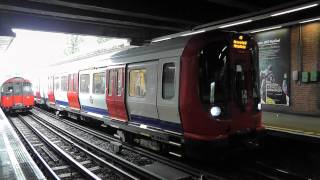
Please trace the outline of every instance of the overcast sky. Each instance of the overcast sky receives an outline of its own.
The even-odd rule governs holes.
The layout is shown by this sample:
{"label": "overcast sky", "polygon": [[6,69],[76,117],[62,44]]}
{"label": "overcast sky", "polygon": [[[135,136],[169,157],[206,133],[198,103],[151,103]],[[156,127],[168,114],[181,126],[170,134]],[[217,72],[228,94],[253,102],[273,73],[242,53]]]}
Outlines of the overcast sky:
{"label": "overcast sky", "polygon": [[[48,65],[62,60],[66,55],[63,53],[68,46],[68,41],[71,35],[67,34],[47,32],[33,31],[28,30],[14,29],[16,36],[13,41],[8,50],[4,53],[0,55],[0,80],[6,78],[10,76],[25,76],[27,77],[37,72],[44,67]],[[83,41],[80,45],[80,51],[90,51],[90,49],[96,49],[99,47],[109,45],[107,41],[104,45],[102,45],[97,43],[97,38],[92,36],[83,36]],[[120,40],[121,42],[127,40]],[[113,41],[109,42],[112,43]]]}

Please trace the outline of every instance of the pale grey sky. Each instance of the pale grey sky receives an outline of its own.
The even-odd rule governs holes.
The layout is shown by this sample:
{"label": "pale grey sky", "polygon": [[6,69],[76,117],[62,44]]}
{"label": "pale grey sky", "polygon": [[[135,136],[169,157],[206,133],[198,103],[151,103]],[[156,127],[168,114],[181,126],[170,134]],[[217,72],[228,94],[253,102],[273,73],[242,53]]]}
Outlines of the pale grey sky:
{"label": "pale grey sky", "polygon": [[[15,76],[19,75],[27,77],[36,73],[44,67],[48,65],[62,60],[65,56],[64,51],[68,45],[67,40],[72,35],[68,34],[46,32],[25,30],[19,29],[14,29],[16,36],[12,43],[6,52],[0,55],[0,80],[4,78],[4,79],[10,76]],[[81,52],[87,52],[93,49],[96,49],[100,47],[112,46],[112,44],[127,43],[129,42],[123,39],[113,40],[109,42],[102,44],[98,44],[95,36],[83,36],[84,41],[80,44],[80,48],[79,48]]]}

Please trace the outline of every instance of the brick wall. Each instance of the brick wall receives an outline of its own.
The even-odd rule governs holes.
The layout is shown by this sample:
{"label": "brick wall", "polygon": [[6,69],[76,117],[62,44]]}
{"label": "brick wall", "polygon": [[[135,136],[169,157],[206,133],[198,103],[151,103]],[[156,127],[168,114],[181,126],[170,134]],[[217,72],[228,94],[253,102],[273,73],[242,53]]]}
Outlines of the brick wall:
{"label": "brick wall", "polygon": [[[296,70],[308,71],[308,72],[317,70],[320,71],[319,63],[320,61],[319,57],[320,49],[319,43],[320,39],[320,23],[318,22],[314,23],[305,24],[301,25],[301,43],[302,47],[301,51],[302,55],[302,69],[300,69],[299,52],[298,54],[299,46],[298,48],[299,34],[299,26],[291,27],[291,71]],[[300,113],[315,114],[320,114],[320,83],[304,83],[296,82],[291,80],[291,97],[290,110],[294,112]]]}
{"label": "brick wall", "polygon": [[[314,22],[316,23],[301,24],[301,45],[302,45],[300,57],[299,56],[299,25],[291,27],[291,62],[290,66],[291,72],[295,70],[302,71],[308,71],[308,72],[317,70],[320,71],[320,22]],[[300,114],[306,114],[320,116],[320,82],[314,83],[304,83],[298,82],[291,80],[290,86],[291,84],[290,107],[283,106],[279,106],[265,105],[263,108],[266,110],[295,113]],[[302,61],[302,68],[300,68],[301,60],[300,62],[300,58],[301,57]]]}

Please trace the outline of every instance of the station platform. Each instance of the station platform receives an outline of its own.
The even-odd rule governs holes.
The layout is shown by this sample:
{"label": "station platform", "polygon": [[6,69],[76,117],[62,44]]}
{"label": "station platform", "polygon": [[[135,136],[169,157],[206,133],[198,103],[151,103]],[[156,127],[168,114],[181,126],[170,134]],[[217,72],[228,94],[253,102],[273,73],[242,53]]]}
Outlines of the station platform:
{"label": "station platform", "polygon": [[27,180],[46,179],[40,170],[27,151],[16,133],[6,117],[1,108],[0,109],[0,180]]}
{"label": "station platform", "polygon": [[319,138],[320,141],[320,117],[315,117],[299,115],[281,113],[269,112],[263,112],[262,115],[263,121],[265,125],[267,130],[277,132],[281,132],[290,134],[306,136],[314,138]]}

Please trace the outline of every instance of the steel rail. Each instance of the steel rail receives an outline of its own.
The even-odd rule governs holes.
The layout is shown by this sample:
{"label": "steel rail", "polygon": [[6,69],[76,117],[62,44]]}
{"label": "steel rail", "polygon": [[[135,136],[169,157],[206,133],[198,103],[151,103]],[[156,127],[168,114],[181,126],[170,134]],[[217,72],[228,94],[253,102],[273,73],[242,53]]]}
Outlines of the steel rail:
{"label": "steel rail", "polygon": [[66,160],[70,163],[77,169],[87,177],[91,179],[101,180],[100,179],[102,178],[100,178],[94,174],[89,170],[64,151],[62,149],[52,142],[44,135],[38,130],[36,129],[27,122],[25,121],[23,117],[19,115],[18,118],[26,125],[36,134],[48,145],[52,148],[60,155]]}
{"label": "steel rail", "polygon": [[[199,170],[182,163],[178,162],[157,154],[141,148],[133,146],[127,143],[122,142],[119,140],[110,136],[87,127],[82,126],[78,124],[62,118],[55,115],[40,108],[36,107],[35,109],[41,113],[67,124],[71,126],[72,127],[77,128],[99,139],[110,142],[113,141],[119,142],[123,145],[122,147],[128,150],[138,153],[167,165],[174,168],[192,175],[193,176],[197,176],[200,178],[205,177],[209,178],[222,180],[225,179],[217,175],[215,175],[211,173]],[[34,113],[32,111],[33,115],[37,116],[39,116]]]}
{"label": "steel rail", "polygon": [[41,160],[35,162],[40,162],[41,164],[45,169],[47,173],[49,173],[50,178],[57,180],[60,180],[59,176],[55,173],[37,151],[27,139],[25,136],[12,121],[10,117],[8,117],[9,121],[12,126],[16,131],[21,138],[22,138],[23,142],[25,142],[25,146],[26,144],[28,148],[29,149],[33,152],[31,153],[37,156],[36,157],[32,156],[37,160]]}
{"label": "steel rail", "polygon": [[[115,163],[121,165],[121,167],[124,167],[137,174],[143,178],[146,179],[159,179],[163,180],[164,178],[139,166],[124,159],[110,152],[106,151],[100,147],[84,140],[80,138],[73,134],[61,129],[54,125],[50,125],[53,127],[47,127],[54,131],[58,131],[63,134],[80,143],[95,150],[96,151],[101,155],[108,159],[110,159]],[[33,114],[34,115],[30,115],[30,117],[34,116],[36,118],[40,121],[41,119],[47,122],[46,120],[45,120],[41,117],[37,115]],[[45,126],[51,126],[44,123],[44,122],[39,122],[41,123]]]}
{"label": "steel rail", "polygon": [[129,178],[130,179],[138,180],[139,178],[136,177],[125,171],[110,163],[106,161],[89,151],[78,144],[70,139],[69,140],[70,136],[68,137],[65,136],[60,134],[61,133],[57,131],[41,121],[41,117],[33,117],[32,115],[28,116],[33,119],[35,121],[51,131],[65,141],[84,152],[96,160],[114,170],[121,174],[123,176],[125,176]]}

